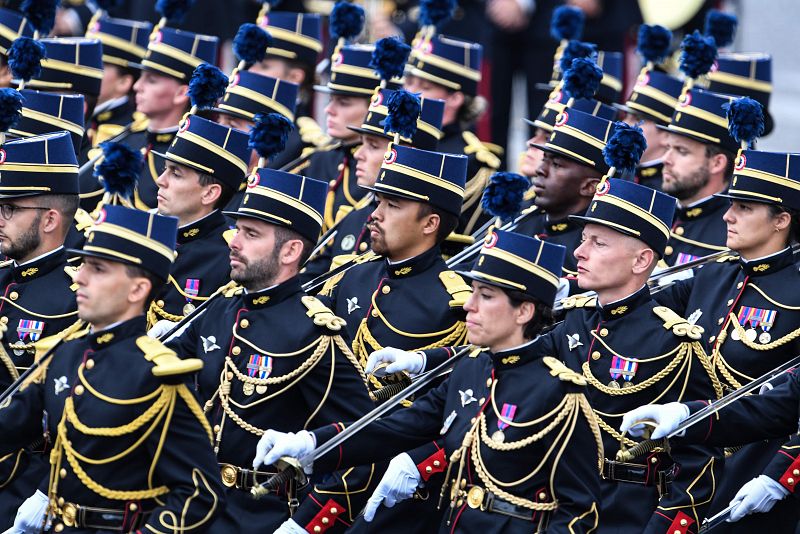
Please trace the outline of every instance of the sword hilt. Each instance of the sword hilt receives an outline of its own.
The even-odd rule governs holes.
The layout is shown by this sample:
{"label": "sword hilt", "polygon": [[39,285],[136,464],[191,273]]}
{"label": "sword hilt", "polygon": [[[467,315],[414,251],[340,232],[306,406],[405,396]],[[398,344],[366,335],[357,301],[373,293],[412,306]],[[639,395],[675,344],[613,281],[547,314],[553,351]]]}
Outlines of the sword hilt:
{"label": "sword hilt", "polygon": [[298,484],[302,486],[307,483],[307,478],[299,461],[288,457],[283,457],[275,465],[280,471],[272,476],[265,482],[255,485],[251,489],[251,494],[255,499],[259,499],[283,486],[293,480],[297,480]]}
{"label": "sword hilt", "polygon": [[399,382],[393,383],[378,389],[373,392],[370,392],[370,397],[377,402],[382,402],[401,392],[411,384],[411,380],[406,374],[401,374],[402,377]]}
{"label": "sword hilt", "polygon": [[616,460],[620,462],[630,462],[635,459],[645,455],[660,447],[664,447],[664,441],[661,440],[657,441],[647,439],[641,442],[640,442],[625,450],[621,449],[617,452]]}

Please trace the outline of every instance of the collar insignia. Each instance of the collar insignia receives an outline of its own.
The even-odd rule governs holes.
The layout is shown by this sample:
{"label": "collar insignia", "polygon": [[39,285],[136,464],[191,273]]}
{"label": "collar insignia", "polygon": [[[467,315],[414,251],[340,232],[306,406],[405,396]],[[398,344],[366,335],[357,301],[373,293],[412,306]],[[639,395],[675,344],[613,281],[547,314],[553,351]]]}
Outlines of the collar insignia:
{"label": "collar insignia", "polygon": [[98,344],[102,344],[110,342],[114,337],[114,334],[109,332],[100,336],[98,336],[96,340]]}
{"label": "collar insignia", "polygon": [[505,357],[501,359],[501,363],[505,364],[506,365],[511,365],[517,363],[520,359],[520,357],[516,355],[512,355],[512,356]]}
{"label": "collar insignia", "polygon": [[397,270],[395,270],[395,275],[400,276],[406,275],[412,271],[412,267],[408,266],[401,268]]}
{"label": "collar insignia", "polygon": [[199,229],[197,228],[193,228],[185,232],[183,232],[183,236],[186,237],[194,237],[199,233]]}
{"label": "collar insignia", "polygon": [[266,295],[265,296],[261,296],[253,300],[253,304],[256,305],[260,305],[265,304],[269,301],[271,297]]}
{"label": "collar insignia", "polygon": [[769,269],[771,265],[767,263],[763,263],[756,266],[751,269],[755,272],[763,272]]}
{"label": "collar insignia", "polygon": [[628,307],[626,306],[620,306],[616,308],[612,310],[611,309],[611,314],[614,315],[621,315],[625,313],[628,309]]}
{"label": "collar insignia", "polygon": [[23,271],[22,271],[21,275],[24,277],[35,275],[38,271],[39,269],[35,267],[32,267]]}

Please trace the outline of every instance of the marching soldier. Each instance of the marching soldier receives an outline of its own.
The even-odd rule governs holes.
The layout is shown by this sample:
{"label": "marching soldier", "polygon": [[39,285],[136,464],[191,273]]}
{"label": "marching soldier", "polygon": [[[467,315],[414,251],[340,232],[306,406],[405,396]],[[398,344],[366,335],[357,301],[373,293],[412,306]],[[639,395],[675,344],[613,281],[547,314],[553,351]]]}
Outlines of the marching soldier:
{"label": "marching soldier", "polygon": [[[672,197],[632,182],[603,178],[585,215],[574,217],[583,224],[581,245],[576,249],[579,288],[598,292],[596,297],[575,296],[564,299],[565,319],[546,335],[541,344],[545,354],[557,355],[572,369],[583,374],[589,385],[588,396],[602,429],[605,454],[599,532],[694,532],[714,492],[718,455],[702,447],[673,451],[677,469],[668,454],[659,451],[632,463],[615,460],[616,452],[634,444],[616,431],[620,417],[633,405],[641,405],[644,399],[712,398],[722,394],[700,341],[702,330],[652,299],[646,283],[666,244],[676,203]],[[635,142],[619,144],[630,128],[572,110],[564,124],[556,123],[553,136],[543,150],[557,153],[565,146],[588,160],[600,161],[600,146],[623,153],[635,151]],[[606,137],[612,129],[616,135]]]}
{"label": "marching soldier", "polygon": [[356,418],[371,409],[365,379],[342,336],[344,323],[317,299],[303,293],[297,274],[320,232],[327,183],[284,172],[261,168],[252,175],[240,208],[228,214],[237,219],[237,233],[230,243],[231,279],[244,287],[221,296],[171,344],[179,353],[200,355],[206,362],[196,384],[214,431],[214,446],[227,493],[228,507],[210,531],[219,533],[251,530],[255,525],[271,533],[292,515],[281,531],[343,529],[357,517],[372,467],[349,471],[310,488],[300,488],[293,484],[257,502],[249,490],[269,477],[274,471],[249,469],[251,455],[263,430],[276,425],[284,431],[298,431],[345,417]]}
{"label": "marching soldier", "polygon": [[178,217],[177,254],[165,286],[161,289],[147,311],[148,327],[153,327],[158,320],[180,321],[220,287],[228,282],[228,246],[230,238],[229,225],[221,210],[228,204],[246,175],[249,156],[248,137],[244,132],[212,122],[195,115],[190,115],[163,156],[166,161],[164,171],[155,182],[158,186],[158,213]]}
{"label": "marching soldier", "polygon": [[[723,217],[728,229],[727,246],[739,256],[727,255],[697,271],[695,276],[661,292],[655,299],[683,314],[691,314],[709,335],[707,339],[715,369],[720,381],[731,389],[737,389],[796,355],[800,348],[796,338],[800,331],[799,299],[785,288],[794,287],[798,274],[797,263],[791,245],[798,241],[800,199],[794,186],[800,179],[793,166],[799,157],[789,154],[744,150],[738,155],[731,188],[720,196],[731,200],[731,205]],[[785,439],[753,444],[735,452],[727,460],[711,514],[725,508],[745,482],[761,473]],[[799,520],[796,507],[786,501],[770,514],[741,520],[729,530],[733,532],[751,532],[753,528],[769,525],[776,531],[790,531]],[[750,107],[761,105],[751,100]],[[738,106],[748,102],[736,101]]]}
{"label": "marching soldier", "polygon": [[224,506],[224,498],[210,442],[211,430],[186,382],[204,363],[197,359],[182,360],[159,342],[146,336],[144,307],[166,278],[173,258],[177,220],[118,206],[106,205],[89,233],[83,249],[70,251],[85,258],[75,277],[79,317],[91,325],[90,333],[59,346],[54,354],[0,410],[0,422],[6,431],[0,441],[0,452],[5,454],[43,436],[52,446],[49,481],[26,502],[16,518],[16,528],[38,528],[45,523],[45,510],[52,521],[52,532],[85,532],[104,531],[203,532]]}
{"label": "marching soldier", "polygon": [[[271,12],[259,15],[258,24],[272,36],[272,44],[267,49],[265,59],[250,66],[249,72],[268,76],[286,82],[298,85],[298,94],[294,115],[295,128],[290,132],[285,149],[268,163],[269,168],[283,169],[287,166],[295,167],[303,162],[302,156],[307,156],[320,148],[330,145],[332,141],[312,117],[312,105],[317,59],[323,49],[322,40],[322,23],[319,15],[311,13]],[[269,3],[264,3],[264,10],[268,7]]]}
{"label": "marching soldier", "polygon": [[[447,464],[447,489],[442,494],[450,509],[438,527],[440,532],[510,533],[549,532],[592,532],[597,525],[600,502],[598,467],[603,454],[596,419],[584,395],[586,380],[554,358],[544,357],[536,349],[536,338],[546,323],[557,288],[565,248],[521,235],[498,231],[483,249],[472,270],[462,274],[472,280],[473,293],[465,303],[471,346],[459,349],[471,351],[456,364],[448,380],[416,401],[412,406],[370,424],[339,446],[336,454],[317,457],[312,467],[316,472],[383,459],[402,452],[391,463],[410,464],[409,478],[392,480],[395,491],[380,486],[367,505],[364,518],[370,520],[382,501],[391,507],[393,502],[408,497],[422,480],[406,451],[443,436],[442,464]],[[285,454],[300,458],[342,430],[338,423],[293,436],[270,430],[259,443],[254,462],[269,465]],[[428,352],[450,352],[447,348]]]}
{"label": "marching soldier", "polygon": [[[63,335],[78,321],[75,298],[64,242],[78,206],[77,162],[69,133],[60,133],[3,143],[3,178],[0,187],[0,251],[9,259],[0,266],[0,322],[3,332],[0,358],[3,362],[0,387],[5,389],[33,363],[37,342],[48,336]],[[17,508],[34,490],[47,473],[47,463],[41,440],[32,440],[0,462],[2,481],[0,495],[0,526],[6,528],[10,526]],[[54,166],[61,172],[47,172],[43,169]]]}

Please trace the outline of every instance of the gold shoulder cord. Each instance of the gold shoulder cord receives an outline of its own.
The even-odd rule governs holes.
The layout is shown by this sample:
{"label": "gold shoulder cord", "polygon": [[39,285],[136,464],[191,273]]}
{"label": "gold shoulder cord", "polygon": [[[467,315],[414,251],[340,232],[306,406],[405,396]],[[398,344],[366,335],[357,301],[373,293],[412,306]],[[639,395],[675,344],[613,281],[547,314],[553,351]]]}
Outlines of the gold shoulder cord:
{"label": "gold shoulder cord", "polygon": [[[525,422],[514,422],[503,417],[497,407],[495,393],[498,380],[494,380],[490,397],[493,411],[498,420],[515,428],[525,428],[535,425],[546,424],[541,430],[523,439],[513,442],[496,442],[488,435],[486,414],[482,412],[465,436],[461,447],[451,455],[445,481],[452,484],[450,495],[452,508],[457,507],[457,502],[466,498],[467,492],[459,485],[468,453],[479,478],[489,492],[517,506],[536,511],[551,511],[558,508],[555,485],[555,474],[560,460],[573,435],[578,419],[582,413],[589,425],[598,450],[598,474],[602,468],[604,456],[602,439],[595,415],[583,393],[567,393],[558,405],[547,413],[536,419]],[[481,452],[481,444],[493,450],[504,452],[517,451],[541,440],[558,428],[557,435],[539,463],[525,477],[512,481],[502,481],[491,474]],[[540,472],[547,462],[552,459],[552,466],[550,473],[550,493],[554,498],[552,502],[538,503],[509,493],[505,488],[512,488],[524,483]],[[455,479],[450,479],[451,466],[458,461],[458,473]]]}

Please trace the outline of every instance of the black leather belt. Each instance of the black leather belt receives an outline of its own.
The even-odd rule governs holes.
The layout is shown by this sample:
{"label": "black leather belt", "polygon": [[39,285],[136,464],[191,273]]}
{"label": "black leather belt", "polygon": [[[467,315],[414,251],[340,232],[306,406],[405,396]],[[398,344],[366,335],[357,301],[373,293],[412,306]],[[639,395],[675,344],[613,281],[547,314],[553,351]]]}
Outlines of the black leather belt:
{"label": "black leather belt", "polygon": [[498,497],[491,492],[479,486],[473,485],[469,485],[465,487],[466,493],[466,503],[471,508],[487,512],[496,513],[528,521],[533,521],[534,510],[515,505]]}
{"label": "black leather belt", "polygon": [[264,482],[277,473],[243,468],[231,464],[223,463],[219,463],[222,481],[225,486],[238,489],[249,490],[256,485]]}
{"label": "black leather belt", "polygon": [[657,488],[660,497],[669,493],[669,488],[674,478],[674,471],[673,466],[666,470],[659,470],[644,464],[638,464],[614,461],[605,459],[603,466],[602,478],[613,481],[640,484],[646,486],[653,486]]}
{"label": "black leather belt", "polygon": [[58,516],[66,527],[91,528],[124,532],[131,532],[144,526],[150,516],[150,512],[141,512],[136,504],[130,504],[128,510],[110,509],[89,507],[67,502],[59,509]]}

